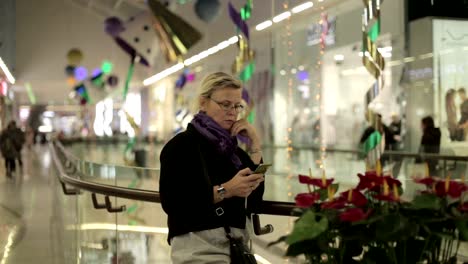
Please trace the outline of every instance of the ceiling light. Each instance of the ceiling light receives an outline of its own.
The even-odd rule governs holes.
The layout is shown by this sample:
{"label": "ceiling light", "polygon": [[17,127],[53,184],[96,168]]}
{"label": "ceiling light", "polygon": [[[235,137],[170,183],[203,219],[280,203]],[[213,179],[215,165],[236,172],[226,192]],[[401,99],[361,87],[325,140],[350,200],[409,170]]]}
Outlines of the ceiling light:
{"label": "ceiling light", "polygon": [[390,52],[384,52],[386,53],[382,53],[382,57],[384,58],[388,58],[392,57],[392,53]]}
{"label": "ceiling light", "polygon": [[336,54],[335,56],[334,54],[334,60],[337,61],[343,61],[344,59],[344,55],[340,54]]}
{"label": "ceiling light", "polygon": [[174,65],[171,67],[166,69],[159,73],[154,75],[151,77],[144,80],[143,83],[146,86],[154,83],[166,77],[171,74],[176,72],[184,68],[184,64],[183,63],[179,63],[175,65]]}
{"label": "ceiling light", "polygon": [[257,31],[260,31],[269,27],[272,25],[272,21],[270,20],[266,20],[268,21],[265,21],[259,24],[255,27]]}
{"label": "ceiling light", "polygon": [[15,82],[15,79],[4,62],[3,61],[1,57],[0,58],[0,67],[3,71],[5,75],[6,76],[8,81],[12,84],[16,83]]}
{"label": "ceiling light", "polygon": [[392,47],[391,46],[387,46],[387,47],[378,48],[378,51],[382,53],[390,52],[392,51]]}
{"label": "ceiling light", "polygon": [[298,13],[310,8],[313,7],[313,3],[311,1],[307,1],[309,2],[306,2],[293,8],[291,11],[294,13]]}
{"label": "ceiling light", "polygon": [[238,36],[234,36],[228,39],[229,44],[233,44],[237,43],[239,39]]}
{"label": "ceiling light", "polygon": [[415,57],[407,57],[403,59],[403,63],[404,61],[405,63],[415,61]]}
{"label": "ceiling light", "polygon": [[277,23],[285,19],[286,19],[291,16],[291,12],[289,11],[282,13],[278,15],[273,18],[273,22]]}

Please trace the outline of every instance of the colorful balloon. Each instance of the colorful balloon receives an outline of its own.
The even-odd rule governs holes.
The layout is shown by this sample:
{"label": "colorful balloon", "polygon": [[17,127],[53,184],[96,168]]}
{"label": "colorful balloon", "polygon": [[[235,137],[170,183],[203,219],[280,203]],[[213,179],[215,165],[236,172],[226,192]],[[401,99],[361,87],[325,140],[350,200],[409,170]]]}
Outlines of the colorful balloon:
{"label": "colorful balloon", "polygon": [[67,67],[66,65],[65,72],[66,76],[71,77],[75,76],[74,75],[75,70],[75,66],[69,65]]}
{"label": "colorful balloon", "polygon": [[117,17],[110,17],[105,20],[105,32],[114,37],[118,36],[121,32],[125,31],[125,27],[123,25],[122,21]]}
{"label": "colorful balloon", "polygon": [[76,68],[74,73],[75,77],[76,80],[80,82],[87,78],[88,74],[88,72],[86,68],[81,66]]}
{"label": "colorful balloon", "polygon": [[197,1],[194,6],[195,12],[200,19],[208,23],[212,22],[220,13],[221,7],[219,0],[197,0]]}
{"label": "colorful balloon", "polygon": [[68,63],[73,66],[76,66],[80,64],[83,58],[83,54],[82,54],[81,50],[80,50],[76,48],[72,48],[67,54]]}
{"label": "colorful balloon", "polygon": [[107,82],[109,86],[113,87],[117,86],[118,82],[119,81],[117,76],[113,75],[112,75],[108,77]]}

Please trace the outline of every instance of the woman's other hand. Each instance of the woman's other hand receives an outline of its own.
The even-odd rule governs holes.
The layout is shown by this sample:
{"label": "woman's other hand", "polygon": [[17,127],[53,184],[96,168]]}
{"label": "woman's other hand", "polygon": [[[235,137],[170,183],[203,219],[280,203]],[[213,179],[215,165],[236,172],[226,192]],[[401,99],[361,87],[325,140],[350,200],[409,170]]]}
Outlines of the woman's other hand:
{"label": "woman's other hand", "polygon": [[248,197],[260,184],[260,183],[264,181],[264,174],[253,174],[249,167],[241,170],[229,181],[224,184],[223,185],[226,190],[226,198],[237,196],[240,197]]}
{"label": "woman's other hand", "polygon": [[260,146],[261,143],[259,138],[255,129],[248,121],[244,119],[240,119],[233,124],[231,128],[231,136],[235,136],[239,134],[242,136],[248,137],[251,141],[252,145],[256,146]]}

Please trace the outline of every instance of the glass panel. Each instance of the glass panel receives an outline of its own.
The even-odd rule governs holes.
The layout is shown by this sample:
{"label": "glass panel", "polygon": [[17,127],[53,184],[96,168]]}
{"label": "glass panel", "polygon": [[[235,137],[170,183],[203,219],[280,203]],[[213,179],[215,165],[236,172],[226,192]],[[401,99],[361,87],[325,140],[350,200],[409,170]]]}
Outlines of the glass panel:
{"label": "glass panel", "polygon": [[[114,214],[92,208],[90,193],[80,196],[77,207],[80,229],[77,235],[80,242],[80,254],[82,262],[90,261],[98,263],[107,259],[117,258],[121,261],[132,259],[137,263],[164,263],[169,261],[170,255],[170,248],[166,241],[167,234],[166,215],[159,204],[112,197],[111,201],[114,206],[126,205],[124,212]],[[279,147],[269,146],[264,148],[264,162],[269,164],[272,160],[274,165],[267,173],[265,200],[294,202],[294,196],[298,193],[307,191],[306,187],[298,182],[297,174],[309,174],[309,167],[314,177],[321,177],[321,169],[315,161],[320,154],[317,150],[305,147],[295,147],[289,157],[285,147]],[[100,164],[98,159],[94,162],[80,161],[80,168],[82,179],[125,187],[158,191],[159,170],[146,168]],[[354,186],[359,182],[357,175],[365,170],[364,162],[356,150],[333,150],[329,149],[324,157],[324,165],[326,169],[326,177],[333,177],[340,186],[338,193]],[[266,215],[261,215],[261,225],[272,224],[275,230],[270,234],[259,236],[253,236],[253,246],[259,258],[263,258],[271,263],[281,263],[286,245],[280,243],[270,248],[266,245],[289,233],[293,225],[294,217]],[[413,183],[412,177],[421,177],[426,174],[426,166],[422,163],[415,163],[415,158],[398,155],[393,155],[385,159],[383,170],[392,173],[402,181],[404,192],[403,199],[410,199],[416,191],[423,190],[424,186]],[[458,179],[467,174],[467,161],[439,160],[435,165],[437,174],[441,176],[449,175],[453,178]],[[157,164],[157,157],[161,148],[155,146],[146,155],[153,157],[153,164]],[[117,156],[121,153],[107,152],[111,155]],[[100,195],[99,201],[104,203],[104,198]],[[107,146],[100,146],[101,150]]]}
{"label": "glass panel", "polygon": [[52,254],[54,257],[55,263],[77,263],[78,257],[79,233],[74,226],[79,223],[77,201],[77,196],[68,196],[64,195],[61,185],[57,177],[54,177],[52,184],[54,190],[52,199],[53,199],[52,215],[50,225],[51,225],[52,249],[53,250]]}
{"label": "glass panel", "polygon": [[[79,251],[79,263],[114,263],[110,260],[117,255],[117,241],[118,243],[116,228],[116,215],[107,211],[106,209],[95,209],[92,202],[91,193],[84,191],[82,195],[79,196],[78,203],[78,213],[77,222],[75,227],[78,231]],[[99,203],[104,203],[104,196],[100,195],[97,195],[97,199]]]}

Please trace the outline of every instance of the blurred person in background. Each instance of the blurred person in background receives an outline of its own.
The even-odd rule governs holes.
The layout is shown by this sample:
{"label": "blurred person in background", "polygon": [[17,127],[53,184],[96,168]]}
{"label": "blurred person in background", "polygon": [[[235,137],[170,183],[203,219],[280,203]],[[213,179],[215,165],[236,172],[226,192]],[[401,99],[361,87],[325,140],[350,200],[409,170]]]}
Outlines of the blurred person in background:
{"label": "blurred person in background", "polygon": [[446,93],[445,100],[445,104],[447,119],[447,125],[449,133],[449,136],[452,141],[455,141],[460,140],[460,132],[459,134],[460,129],[458,128],[457,119],[457,112],[456,114],[457,108],[456,109],[455,99],[456,93],[455,89],[449,89]]}
{"label": "blurred person in background", "polygon": [[[424,153],[437,154],[440,152],[441,134],[440,129],[435,126],[433,118],[430,116],[425,116],[421,121],[421,126],[423,133],[419,150],[419,153]],[[430,175],[428,176],[437,176],[437,169],[438,159],[430,159],[424,160],[419,158],[415,161],[418,163],[422,162],[426,162],[428,166]]]}
{"label": "blurred person in background", "polygon": [[466,96],[466,93],[465,88],[462,88],[458,89],[458,96],[459,96],[461,100],[460,109],[460,115],[461,113],[460,119],[458,123],[458,127],[462,130],[460,138],[460,141],[464,141],[466,140],[466,136],[468,132],[468,100]]}
{"label": "blurred person in background", "polygon": [[20,152],[22,145],[24,141],[22,141],[21,135],[18,131],[15,121],[10,121],[6,129],[1,132],[0,137],[0,150],[5,160],[5,169],[7,178],[12,178],[12,174],[15,172],[16,164],[15,166],[16,159],[20,159]]}

